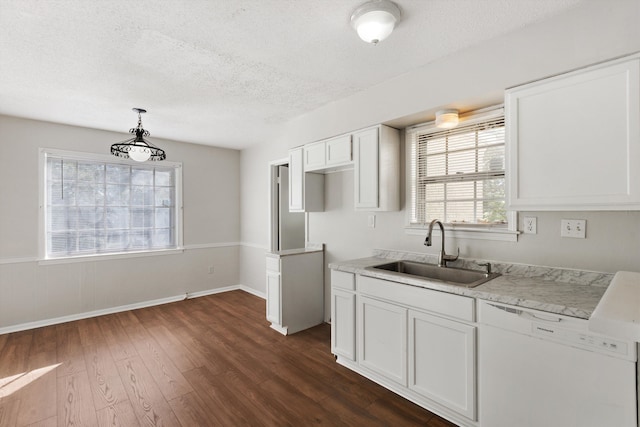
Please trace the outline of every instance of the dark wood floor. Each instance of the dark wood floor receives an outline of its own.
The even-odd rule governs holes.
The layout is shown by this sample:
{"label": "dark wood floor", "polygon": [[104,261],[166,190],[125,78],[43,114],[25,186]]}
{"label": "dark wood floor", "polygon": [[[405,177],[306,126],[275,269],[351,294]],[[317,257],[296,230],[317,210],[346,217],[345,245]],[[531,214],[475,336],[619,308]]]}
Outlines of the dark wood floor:
{"label": "dark wood floor", "polygon": [[239,290],[155,307],[120,313],[0,336],[0,426],[204,426],[306,426],[310,425],[349,426],[396,426],[415,425],[441,427],[454,425],[337,364],[330,352],[330,327],[323,325],[286,337],[270,329],[264,317],[265,301]]}

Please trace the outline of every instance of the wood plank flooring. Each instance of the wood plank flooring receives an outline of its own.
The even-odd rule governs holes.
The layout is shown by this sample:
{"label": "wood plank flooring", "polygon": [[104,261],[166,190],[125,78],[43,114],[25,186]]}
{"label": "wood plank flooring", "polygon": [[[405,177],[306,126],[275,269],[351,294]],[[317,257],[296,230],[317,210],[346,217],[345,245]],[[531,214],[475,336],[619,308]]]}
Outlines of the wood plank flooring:
{"label": "wood plank flooring", "polygon": [[0,336],[0,427],[27,426],[301,426],[315,425],[336,426],[411,426],[448,427],[452,424],[337,364],[330,352],[330,327],[326,324],[286,337],[270,329],[265,317],[265,301],[240,290],[165,305],[120,313]]}

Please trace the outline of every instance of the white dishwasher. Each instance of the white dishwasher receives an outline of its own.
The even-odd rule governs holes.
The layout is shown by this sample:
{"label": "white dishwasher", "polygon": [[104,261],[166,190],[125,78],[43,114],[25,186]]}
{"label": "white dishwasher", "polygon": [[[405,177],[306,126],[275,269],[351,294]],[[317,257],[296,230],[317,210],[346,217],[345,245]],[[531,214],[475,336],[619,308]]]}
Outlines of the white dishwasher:
{"label": "white dishwasher", "polygon": [[486,427],[637,427],[637,394],[636,371],[637,353],[635,343],[613,339],[588,332],[586,320],[486,301],[478,301],[478,383],[479,425]]}

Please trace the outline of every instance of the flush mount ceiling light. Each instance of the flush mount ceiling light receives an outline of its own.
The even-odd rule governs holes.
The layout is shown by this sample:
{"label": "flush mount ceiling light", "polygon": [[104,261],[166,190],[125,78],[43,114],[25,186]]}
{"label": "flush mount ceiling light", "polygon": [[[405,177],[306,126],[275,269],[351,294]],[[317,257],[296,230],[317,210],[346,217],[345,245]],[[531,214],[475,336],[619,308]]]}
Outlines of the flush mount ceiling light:
{"label": "flush mount ceiling light", "polygon": [[449,129],[453,128],[457,126],[459,122],[458,110],[454,109],[447,109],[436,112],[436,116],[435,123],[436,127],[445,129]]}
{"label": "flush mount ceiling light", "polygon": [[389,36],[400,19],[401,13],[399,7],[394,3],[388,0],[372,0],[362,5],[355,10],[351,17],[351,23],[353,27],[357,32],[360,38],[364,41],[375,45]]}
{"label": "flush mount ceiling light", "polygon": [[134,134],[136,137],[111,145],[111,154],[124,158],[129,158],[135,161],[142,162],[149,160],[156,161],[165,160],[166,156],[164,151],[143,138],[150,135],[149,131],[143,129],[140,115],[146,113],[146,109],[136,108],[131,109],[138,114],[138,122],[137,127],[129,129],[129,133]]}

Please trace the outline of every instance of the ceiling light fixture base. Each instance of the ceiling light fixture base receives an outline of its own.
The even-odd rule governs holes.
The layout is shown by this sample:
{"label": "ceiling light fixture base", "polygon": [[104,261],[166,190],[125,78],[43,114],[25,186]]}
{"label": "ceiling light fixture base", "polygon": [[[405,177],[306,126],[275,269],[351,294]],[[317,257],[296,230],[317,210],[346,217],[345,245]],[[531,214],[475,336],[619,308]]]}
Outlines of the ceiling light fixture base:
{"label": "ceiling light fixture base", "polygon": [[351,24],[363,41],[376,45],[381,41],[387,38],[400,20],[401,14],[400,8],[393,2],[388,0],[372,0],[363,4],[354,11],[351,17]]}
{"label": "ceiling light fixture base", "polygon": [[453,128],[457,126],[459,122],[459,114],[457,109],[445,109],[437,112],[436,113],[435,123],[436,127],[444,129],[449,129]]}

